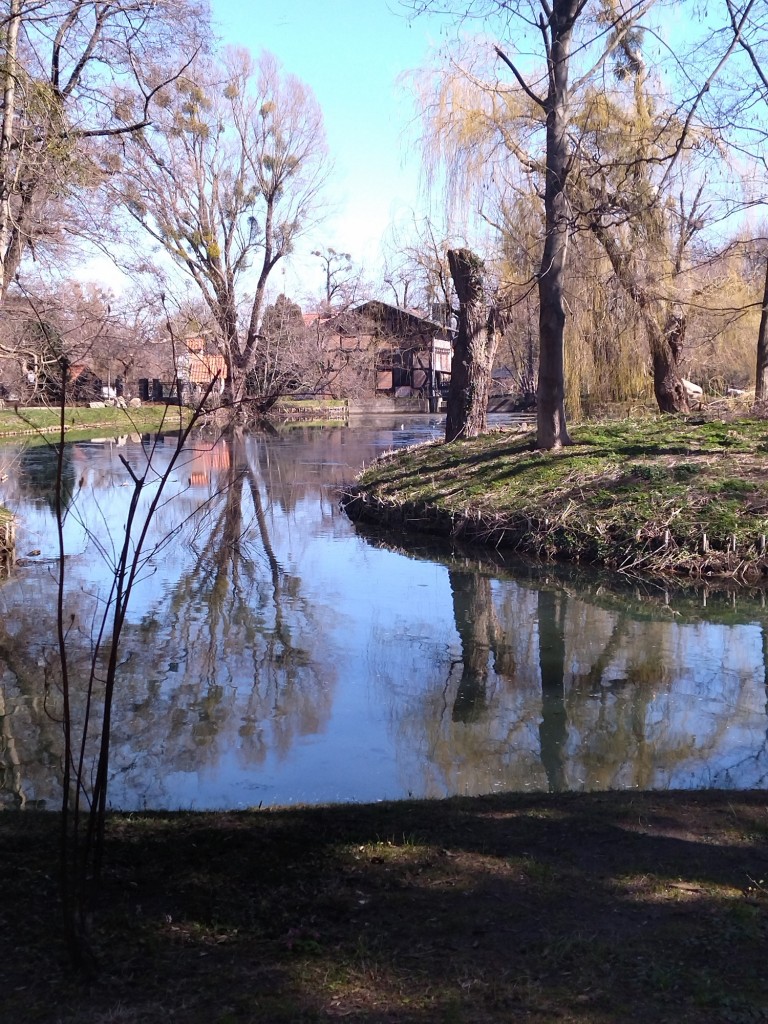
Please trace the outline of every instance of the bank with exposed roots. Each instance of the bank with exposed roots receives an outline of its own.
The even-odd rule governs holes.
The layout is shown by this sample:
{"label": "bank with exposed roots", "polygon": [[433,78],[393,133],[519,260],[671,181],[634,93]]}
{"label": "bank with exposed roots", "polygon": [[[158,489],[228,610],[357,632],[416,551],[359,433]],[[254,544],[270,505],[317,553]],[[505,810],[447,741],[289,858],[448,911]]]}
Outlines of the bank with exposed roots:
{"label": "bank with exposed roots", "polygon": [[710,421],[664,417],[653,420],[582,426],[573,430],[573,445],[556,452],[538,452],[531,432],[503,430],[448,445],[436,442],[385,455],[364,471],[342,501],[351,519],[399,530],[424,532],[500,548],[543,559],[588,563],[629,574],[731,579],[748,584],[768,583],[768,483],[764,469],[768,440],[768,426],[762,420]]}

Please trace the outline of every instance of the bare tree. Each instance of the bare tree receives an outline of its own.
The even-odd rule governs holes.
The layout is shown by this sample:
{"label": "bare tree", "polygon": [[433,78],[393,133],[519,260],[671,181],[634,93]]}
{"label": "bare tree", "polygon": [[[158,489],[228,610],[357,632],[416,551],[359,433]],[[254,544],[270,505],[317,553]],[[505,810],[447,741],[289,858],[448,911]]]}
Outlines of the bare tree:
{"label": "bare tree", "polygon": [[116,387],[142,376],[173,379],[173,350],[164,321],[158,319],[155,304],[137,291],[117,299],[97,285],[68,280],[55,287],[40,287],[34,291],[13,287],[0,311],[0,380],[7,396],[26,404],[58,402],[62,386],[61,365],[65,362],[69,373],[68,393],[71,399],[102,398],[101,385]]}
{"label": "bare tree", "polygon": [[407,232],[394,228],[389,246],[390,252],[384,269],[383,282],[391,292],[396,305],[403,309],[414,308],[422,310],[426,316],[447,324],[455,311],[456,297],[447,256],[451,243],[447,238],[441,237],[433,223],[427,218],[420,220],[414,216]]}
{"label": "bare tree", "polygon": [[[25,254],[63,241],[62,225],[72,226],[74,198],[98,185],[102,173],[90,152],[95,140],[140,133],[149,123],[149,103],[160,83],[175,72],[163,72],[186,45],[192,51],[200,47],[200,33],[206,33],[204,7],[194,0],[9,0],[0,40],[4,56],[0,72],[2,103],[0,147],[0,300],[4,298]],[[190,57],[179,56],[177,67]]]}
{"label": "bare tree", "polygon": [[[310,90],[294,76],[284,74],[275,58],[265,52],[256,63],[243,51],[229,51],[225,65],[202,61],[157,94],[155,121],[144,133],[122,140],[121,169],[113,181],[115,196],[123,203],[138,226],[156,243],[203,299],[217,330],[215,341],[228,366],[228,398],[239,410],[247,396],[259,406],[275,396],[261,393],[253,383],[270,378],[265,368],[270,356],[260,330],[268,280],[277,263],[292,252],[301,233],[314,223],[326,170],[326,151],[321,112]],[[150,266],[144,257],[138,268],[156,274],[163,289],[172,290],[174,277],[158,261]]]}
{"label": "bare tree", "polygon": [[[8,295],[0,315],[3,328],[0,337],[0,376],[6,389],[15,400],[27,403],[58,401],[62,387],[61,366],[75,367],[86,362],[92,370],[94,358],[102,349],[118,322],[111,314],[107,299],[97,288],[68,281],[66,286],[33,294],[16,290]],[[92,392],[88,398],[102,397]]]}
{"label": "bare tree", "polygon": [[354,300],[355,291],[360,278],[360,272],[355,270],[350,252],[337,252],[333,247],[312,250],[312,255],[319,258],[321,263],[324,281],[323,299],[327,311],[330,311],[334,303],[339,303],[343,306],[348,306],[350,302]]}

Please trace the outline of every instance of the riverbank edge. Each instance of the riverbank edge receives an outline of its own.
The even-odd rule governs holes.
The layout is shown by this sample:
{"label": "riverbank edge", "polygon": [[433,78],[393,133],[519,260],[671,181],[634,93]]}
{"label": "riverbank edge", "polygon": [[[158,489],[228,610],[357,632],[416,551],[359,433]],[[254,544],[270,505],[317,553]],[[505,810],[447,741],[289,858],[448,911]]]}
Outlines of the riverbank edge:
{"label": "riverbank edge", "polygon": [[[521,431],[491,431],[479,438],[446,444],[433,442],[383,454],[360,474],[340,500],[350,520],[391,530],[432,535],[496,550],[504,549],[542,561],[593,565],[630,576],[729,581],[750,586],[768,585],[768,489],[756,482],[753,491],[727,493],[732,533],[718,520],[715,492],[702,502],[702,489],[716,481],[715,462],[728,453],[702,444],[692,450],[682,444],[678,459],[668,455],[669,431],[657,442],[648,436],[657,420],[633,424],[605,424],[572,428],[573,445],[554,452],[539,452],[531,435]],[[605,461],[611,472],[582,482],[582,493],[573,460],[584,454],[594,458],[589,432],[597,430],[601,438],[621,435],[622,447],[633,452],[632,475],[615,471],[622,460],[621,451],[607,453]],[[487,478],[515,477],[516,507],[508,507],[504,491],[482,490],[470,475],[482,460]],[[662,476],[674,481],[675,504],[696,506],[698,517],[695,523],[657,514],[665,499]],[[585,490],[605,492],[611,514],[586,502]],[[544,492],[531,485],[545,462],[551,485]],[[652,491],[658,498],[647,515],[634,514]],[[708,425],[689,419],[686,431]],[[765,453],[754,452],[760,470]],[[738,431],[739,423],[731,423],[728,431]],[[455,453],[441,459],[437,451]]]}
{"label": "riverbank edge", "polygon": [[[183,429],[189,418],[189,411],[175,408],[171,414],[166,406],[143,406],[139,409],[124,410],[119,408],[94,410],[74,407],[67,409],[64,435],[67,440],[85,440],[105,431],[117,434],[136,433],[154,433],[164,430],[168,432]],[[60,410],[37,408],[17,411],[0,410],[0,444],[19,440],[26,445],[37,438],[42,443],[52,443],[51,439],[61,434]],[[14,563],[16,555],[16,518],[10,510],[0,504],[0,569],[5,571]]]}
{"label": "riverbank edge", "polygon": [[[183,407],[174,407],[145,405],[137,409],[105,408],[96,410],[88,408],[72,407],[65,410],[64,434],[67,438],[74,433],[82,434],[114,429],[118,434],[181,430],[189,420],[191,412]],[[49,438],[61,433],[61,410],[36,407],[18,411],[0,410],[0,444],[4,441],[39,436]]]}
{"label": "riverbank edge", "polygon": [[56,812],[12,811],[0,812],[0,884],[5,892],[0,946],[5,982],[0,997],[1,1019],[43,1024],[120,1020],[121,1024],[161,1024],[165,1020],[300,1024],[341,1017],[358,1021],[464,1021],[480,1024],[512,1019],[533,1024],[554,1019],[579,1024],[636,1020],[647,1024],[758,1020],[768,997],[762,937],[768,927],[768,799],[763,791],[535,793],[218,812],[139,812],[108,815],[101,907],[93,920],[94,952],[101,971],[85,986],[68,968],[59,929],[55,872],[60,822]]}

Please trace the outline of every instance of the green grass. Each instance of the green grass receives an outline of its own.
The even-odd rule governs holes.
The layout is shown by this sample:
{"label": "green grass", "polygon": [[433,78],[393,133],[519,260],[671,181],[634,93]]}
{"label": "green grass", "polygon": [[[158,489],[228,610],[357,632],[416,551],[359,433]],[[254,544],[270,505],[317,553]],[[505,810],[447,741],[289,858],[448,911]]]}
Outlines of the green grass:
{"label": "green grass", "polygon": [[348,507],[353,517],[440,533],[499,546],[511,546],[526,554],[591,562],[632,571],[675,574],[726,575],[748,572],[752,578],[764,576],[764,537],[768,532],[768,475],[764,471],[768,426],[764,421],[704,422],[663,416],[655,420],[585,425],[572,430],[573,445],[556,452],[539,452],[530,433],[505,430],[448,445],[433,443],[384,457],[362,474]]}
{"label": "green grass", "polygon": [[[136,409],[67,407],[64,412],[64,422],[68,438],[76,432],[84,435],[95,430],[112,431],[117,434],[150,431],[179,429],[180,422],[187,424],[190,414],[189,410],[171,406],[145,405]],[[0,437],[32,436],[39,431],[45,431],[48,437],[60,428],[61,416],[60,409],[35,407],[0,410]]]}

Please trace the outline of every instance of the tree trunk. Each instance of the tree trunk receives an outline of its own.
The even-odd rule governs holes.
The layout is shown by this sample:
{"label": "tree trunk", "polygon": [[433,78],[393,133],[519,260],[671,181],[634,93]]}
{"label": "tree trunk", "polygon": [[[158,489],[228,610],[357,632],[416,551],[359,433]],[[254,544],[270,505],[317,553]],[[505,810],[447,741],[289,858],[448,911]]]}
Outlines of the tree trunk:
{"label": "tree trunk", "polygon": [[16,86],[19,75],[17,61],[18,38],[21,21],[21,0],[11,0],[5,35],[5,65],[3,69],[3,109],[0,142],[0,300],[4,300],[8,283],[6,260],[13,236],[13,219],[11,207],[11,199],[16,186],[15,176],[12,170],[11,151],[16,110]]}
{"label": "tree trunk", "polygon": [[451,442],[459,438],[475,437],[487,428],[487,410],[493,361],[497,343],[496,314],[494,309],[488,310],[485,305],[482,261],[468,249],[448,250],[449,266],[459,301],[458,328],[453,350],[450,387],[448,396],[445,441]]}
{"label": "tree trunk", "polygon": [[688,398],[679,371],[679,362],[686,325],[685,317],[671,311],[667,305],[667,314],[662,321],[663,301],[655,298],[642,286],[637,269],[633,266],[631,253],[622,250],[616,240],[601,221],[598,213],[589,219],[589,226],[606,253],[618,282],[635,303],[647,334],[652,361],[654,392],[660,411],[671,413],[684,413],[689,411]]}
{"label": "tree trunk", "polygon": [[655,396],[661,413],[687,413],[689,409],[688,397],[678,367],[681,345],[685,330],[685,321],[683,317],[669,314],[664,330],[660,330],[655,320],[649,315],[644,317],[649,336],[651,353]]}
{"label": "tree trunk", "polygon": [[540,345],[539,378],[537,397],[537,444],[540,449],[556,449],[571,443],[567,430],[564,403],[564,345],[565,313],[563,300],[569,229],[569,212],[565,189],[570,167],[570,155],[568,139],[568,78],[571,34],[581,6],[571,0],[561,0],[552,4],[548,95],[545,103],[546,125],[545,240],[541,265],[538,277]]}
{"label": "tree trunk", "polygon": [[755,393],[755,402],[765,400],[768,395],[768,257],[766,262],[763,300],[758,334],[757,349]]}
{"label": "tree trunk", "polygon": [[563,792],[567,787],[565,764],[565,752],[568,736],[564,686],[565,670],[565,619],[566,599],[565,594],[556,594],[551,591],[540,590],[538,596],[538,625],[539,659],[542,693],[542,709],[539,730],[541,761],[546,774],[550,792]]}
{"label": "tree trunk", "polygon": [[217,295],[214,312],[221,340],[219,348],[224,358],[226,367],[226,377],[224,389],[224,403],[234,408],[238,418],[246,396],[247,370],[241,348],[234,290],[231,284],[227,287],[221,287]]}
{"label": "tree trunk", "polygon": [[496,630],[495,613],[492,598],[490,579],[475,572],[461,572],[449,571],[449,581],[452,594],[455,625],[461,641],[462,659],[462,672],[452,711],[452,721],[470,723],[480,720],[487,711],[487,688],[491,647]]}

